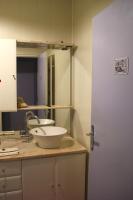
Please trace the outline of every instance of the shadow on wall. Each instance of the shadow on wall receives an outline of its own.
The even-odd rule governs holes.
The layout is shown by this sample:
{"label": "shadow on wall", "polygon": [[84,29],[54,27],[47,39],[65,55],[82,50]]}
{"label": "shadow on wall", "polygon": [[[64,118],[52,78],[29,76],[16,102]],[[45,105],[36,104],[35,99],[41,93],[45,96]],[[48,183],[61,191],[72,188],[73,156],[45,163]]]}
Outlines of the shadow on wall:
{"label": "shadow on wall", "polygon": [[81,123],[81,121],[79,117],[79,115],[78,115],[76,110],[73,110],[71,113],[71,119],[75,118],[76,122],[76,124],[77,125],[73,126],[73,132],[72,136],[81,144],[84,146],[88,146],[88,151],[89,149],[89,143],[88,145],[89,141],[89,136],[87,136],[88,137],[88,141],[86,141],[86,137],[85,133],[84,135],[83,127],[83,123]]}
{"label": "shadow on wall", "polygon": [[90,6],[90,10],[89,10],[90,12],[90,16],[93,17],[96,15],[108,6],[110,5],[113,0],[103,0],[99,1],[95,0],[90,0],[88,1]]}

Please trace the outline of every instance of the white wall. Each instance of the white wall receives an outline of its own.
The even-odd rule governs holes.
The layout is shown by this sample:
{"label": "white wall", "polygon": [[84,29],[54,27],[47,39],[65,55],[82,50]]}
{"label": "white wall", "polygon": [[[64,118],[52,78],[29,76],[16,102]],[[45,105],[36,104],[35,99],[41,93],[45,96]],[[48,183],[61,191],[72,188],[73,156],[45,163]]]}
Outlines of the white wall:
{"label": "white wall", "polygon": [[91,122],[91,93],[92,63],[92,29],[91,24],[93,16],[95,15],[112,1],[110,0],[102,0],[98,1],[96,0],[84,0],[81,4],[81,0],[73,0],[73,40],[74,42],[78,47],[74,55],[73,62],[73,105],[75,109],[74,115],[73,118],[73,131],[74,137],[78,139],[82,144],[89,148],[89,137],[85,134],[90,132]]}
{"label": "white wall", "polygon": [[58,42],[63,40],[65,42],[71,42],[72,36],[71,38],[72,28],[72,9],[71,2],[72,0],[41,0],[10,0],[12,1],[6,0],[0,0],[0,38],[15,38],[19,40],[40,41]]}

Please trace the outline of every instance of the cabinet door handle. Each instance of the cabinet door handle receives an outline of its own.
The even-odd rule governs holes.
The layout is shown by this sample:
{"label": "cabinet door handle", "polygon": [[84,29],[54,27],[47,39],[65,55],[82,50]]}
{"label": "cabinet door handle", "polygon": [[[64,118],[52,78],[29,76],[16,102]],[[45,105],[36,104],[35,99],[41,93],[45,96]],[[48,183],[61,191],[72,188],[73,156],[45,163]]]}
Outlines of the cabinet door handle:
{"label": "cabinet door handle", "polygon": [[5,169],[2,169],[2,173],[5,173]]}
{"label": "cabinet door handle", "polygon": [[52,184],[51,187],[53,190],[55,188],[54,184]]}
{"label": "cabinet door handle", "polygon": [[4,190],[6,188],[6,184],[3,184],[2,188],[3,187]]}

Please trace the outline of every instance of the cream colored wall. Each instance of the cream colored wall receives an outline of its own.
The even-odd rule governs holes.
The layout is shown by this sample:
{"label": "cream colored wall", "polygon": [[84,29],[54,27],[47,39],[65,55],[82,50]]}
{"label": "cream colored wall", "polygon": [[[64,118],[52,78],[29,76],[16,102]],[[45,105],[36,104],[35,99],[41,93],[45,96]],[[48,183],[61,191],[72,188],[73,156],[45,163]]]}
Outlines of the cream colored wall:
{"label": "cream colored wall", "polygon": [[66,42],[71,42],[72,36],[72,19],[72,9],[71,2],[72,0],[41,0],[0,0],[0,38],[15,38],[18,40],[40,41],[57,42],[63,41]]}
{"label": "cream colored wall", "polygon": [[78,47],[74,55],[73,60],[73,103],[75,111],[74,110],[73,123],[73,133],[74,137],[78,139],[82,144],[89,148],[89,137],[85,134],[90,132],[91,122],[91,98],[92,76],[92,34],[93,36],[92,29],[92,19],[97,13],[108,5],[110,4],[111,0],[99,0],[101,1],[93,0],[84,0],[81,4],[81,0],[73,0],[73,41]]}
{"label": "cream colored wall", "polygon": [[42,48],[19,48],[21,47],[17,48],[17,51],[16,52],[18,57],[36,57],[36,58],[40,56],[40,54],[42,54],[45,50]]}
{"label": "cream colored wall", "polygon": [[2,112],[0,112],[0,131],[2,131]]}
{"label": "cream colored wall", "polygon": [[[47,51],[48,55],[55,55],[55,105],[70,106],[70,67],[70,49],[66,50],[59,50],[55,49],[57,50],[51,50]],[[67,128],[67,129],[70,134],[70,109],[57,109],[55,112],[56,121],[56,125],[59,126],[61,126]]]}

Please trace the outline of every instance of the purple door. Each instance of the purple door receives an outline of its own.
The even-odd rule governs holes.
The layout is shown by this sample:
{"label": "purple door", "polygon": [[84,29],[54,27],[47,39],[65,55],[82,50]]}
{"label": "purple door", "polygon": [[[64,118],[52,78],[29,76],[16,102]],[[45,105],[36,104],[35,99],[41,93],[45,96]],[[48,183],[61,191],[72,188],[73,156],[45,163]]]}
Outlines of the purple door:
{"label": "purple door", "polygon": [[[88,179],[88,200],[133,200],[133,41],[133,0],[116,0],[107,8],[101,13],[94,18],[93,23],[93,72],[92,105],[92,123],[94,126],[94,150],[90,152]],[[122,69],[125,67],[122,62],[126,63],[126,70]]]}

